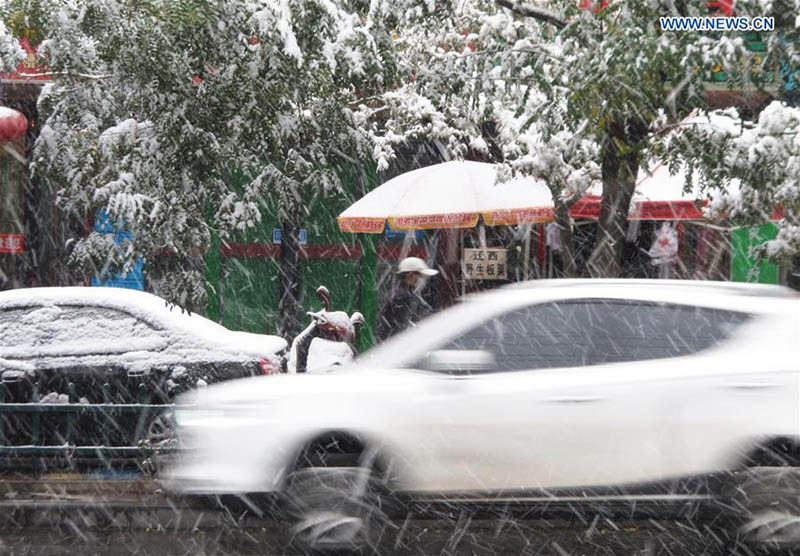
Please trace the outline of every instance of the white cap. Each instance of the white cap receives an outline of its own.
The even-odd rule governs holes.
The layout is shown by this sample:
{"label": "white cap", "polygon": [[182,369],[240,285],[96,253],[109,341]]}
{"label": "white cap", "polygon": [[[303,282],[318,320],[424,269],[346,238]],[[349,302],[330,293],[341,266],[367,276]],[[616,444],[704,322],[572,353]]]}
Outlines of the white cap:
{"label": "white cap", "polygon": [[433,276],[438,274],[438,271],[430,268],[427,265],[422,259],[415,257],[407,257],[400,262],[397,270],[397,274],[412,272],[418,273],[427,276]]}

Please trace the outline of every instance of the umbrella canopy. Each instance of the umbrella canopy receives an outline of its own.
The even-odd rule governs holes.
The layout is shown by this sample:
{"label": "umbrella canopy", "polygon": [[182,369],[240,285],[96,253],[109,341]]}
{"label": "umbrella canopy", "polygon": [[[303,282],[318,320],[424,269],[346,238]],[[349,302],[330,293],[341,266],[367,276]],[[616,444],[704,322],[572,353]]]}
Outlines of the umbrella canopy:
{"label": "umbrella canopy", "polygon": [[530,177],[520,177],[494,187],[488,193],[489,197],[483,203],[486,208],[481,212],[486,224],[491,226],[502,225],[512,225],[524,223],[549,222],[554,219],[554,205],[551,192],[543,181]]}
{"label": "umbrella canopy", "polygon": [[[343,212],[338,219],[340,229],[347,232],[382,233],[387,222],[392,230],[451,228],[470,228],[476,226],[481,218],[490,226],[553,221],[554,207],[551,193],[543,181],[530,177],[519,178],[497,185],[496,169],[491,164],[467,161],[451,161],[415,170],[393,178],[366,195]],[[699,174],[694,175],[692,191],[685,191],[686,168],[672,175],[665,164],[657,163],[649,171],[641,170],[629,211],[629,220],[703,220],[703,208],[713,194],[701,194],[698,186]],[[570,209],[570,216],[577,219],[598,219],[600,214],[602,185],[597,183]],[[738,183],[732,183],[729,192],[738,192]],[[781,219],[777,211],[771,219]]]}
{"label": "umbrella canopy", "polygon": [[366,195],[343,212],[337,220],[342,231],[369,233],[382,233],[387,222],[392,230],[434,229],[439,228],[470,228],[476,226],[481,215],[489,225],[512,224],[523,222],[552,220],[553,203],[548,189],[543,183],[532,178],[518,179],[496,187],[497,173],[492,164],[467,161],[451,161],[407,172],[388,181]]}
{"label": "umbrella canopy", "polygon": [[[708,202],[700,192],[698,186],[699,173],[695,173],[693,182],[694,186],[691,191],[685,191],[684,186],[687,180],[685,169],[681,169],[675,175],[670,174],[669,168],[662,163],[657,163],[649,170],[640,170],[635,191],[632,199],[628,219],[633,220],[703,220],[703,208]],[[572,207],[571,214],[572,218],[595,219],[599,218],[601,207],[601,195],[602,185],[596,184],[590,189],[589,193]]]}
{"label": "umbrella canopy", "polygon": [[701,194],[699,187],[699,172],[695,171],[692,182],[693,186],[689,191],[684,190],[687,179],[685,167],[672,176],[666,164],[658,163],[649,173],[641,171],[633,199],[628,219],[649,220],[703,220],[703,208],[708,202],[708,195]]}

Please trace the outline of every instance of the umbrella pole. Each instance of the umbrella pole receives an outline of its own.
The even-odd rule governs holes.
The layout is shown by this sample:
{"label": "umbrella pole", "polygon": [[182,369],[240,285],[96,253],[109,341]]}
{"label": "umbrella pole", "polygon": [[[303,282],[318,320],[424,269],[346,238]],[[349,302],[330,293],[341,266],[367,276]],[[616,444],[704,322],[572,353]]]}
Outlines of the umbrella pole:
{"label": "umbrella pole", "polygon": [[401,247],[400,260],[401,260],[407,257],[413,243],[415,243],[416,237],[416,230],[405,231],[403,239],[403,243]]}
{"label": "umbrella pole", "polygon": [[467,280],[463,261],[464,261],[464,233],[465,233],[463,229],[459,229],[460,251],[459,256],[460,260],[459,262],[461,285],[461,292],[462,298],[466,293],[466,284]]}
{"label": "umbrella pole", "polygon": [[486,232],[485,226],[482,220],[479,225],[479,241],[481,249],[487,249]]}

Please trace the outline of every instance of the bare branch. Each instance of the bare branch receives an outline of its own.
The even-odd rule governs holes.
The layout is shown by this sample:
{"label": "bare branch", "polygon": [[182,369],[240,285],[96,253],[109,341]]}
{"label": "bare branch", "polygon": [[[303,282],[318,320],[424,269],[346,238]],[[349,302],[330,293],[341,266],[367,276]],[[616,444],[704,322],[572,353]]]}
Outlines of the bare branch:
{"label": "bare branch", "polygon": [[84,73],[63,71],[57,72],[49,71],[51,72],[29,73],[25,73],[23,77],[25,79],[33,79],[47,77],[55,77],[59,76],[76,77],[85,79],[100,80],[111,78],[113,74],[88,74]]}
{"label": "bare branch", "polygon": [[543,22],[551,24],[562,30],[566,25],[566,21],[553,11],[542,8],[529,6],[524,5],[517,1],[509,0],[495,0],[499,6],[506,8],[519,15],[527,17],[531,17]]}

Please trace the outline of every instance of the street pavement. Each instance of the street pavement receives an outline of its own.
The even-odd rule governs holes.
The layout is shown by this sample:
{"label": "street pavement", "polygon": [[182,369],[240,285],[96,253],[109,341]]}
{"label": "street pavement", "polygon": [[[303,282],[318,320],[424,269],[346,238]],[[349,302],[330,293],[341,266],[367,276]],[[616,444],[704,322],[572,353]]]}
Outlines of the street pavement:
{"label": "street pavement", "polygon": [[[96,480],[74,475],[50,475],[33,481],[29,478],[7,477],[0,479],[0,554],[19,555],[183,555],[202,556],[214,554],[264,556],[298,553],[288,548],[290,536],[285,523],[186,507],[164,496],[155,482],[138,479]],[[576,516],[570,519],[518,518],[508,515],[482,516],[452,507],[445,515],[414,515],[395,521],[374,552],[381,555],[413,556],[592,555],[672,555],[676,556],[727,555],[711,532],[687,519],[622,519]]]}
{"label": "street pavement", "polygon": [[[400,534],[389,535],[374,553],[385,555],[471,555],[475,556],[520,555],[680,555],[721,555],[726,553],[687,522],[625,521],[597,525],[592,531],[575,522],[535,520],[500,523],[493,521],[473,521],[469,523],[443,520],[429,521],[412,521],[395,524],[403,528]],[[0,553],[24,555],[99,555],[110,556],[132,554],[163,555],[281,555],[298,553],[287,549],[287,533],[274,524],[257,527],[238,528],[230,526],[169,531],[139,527],[103,529],[82,526],[77,521],[59,528],[31,526],[0,532]]]}

